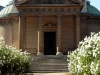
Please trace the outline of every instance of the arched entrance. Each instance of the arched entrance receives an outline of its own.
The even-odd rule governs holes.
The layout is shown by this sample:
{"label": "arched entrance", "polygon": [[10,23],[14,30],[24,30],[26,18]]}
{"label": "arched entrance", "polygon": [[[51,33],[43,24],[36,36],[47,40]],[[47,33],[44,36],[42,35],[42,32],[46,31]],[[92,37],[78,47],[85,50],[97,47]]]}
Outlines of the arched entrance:
{"label": "arched entrance", "polygon": [[44,55],[56,55],[56,32],[44,32]]}

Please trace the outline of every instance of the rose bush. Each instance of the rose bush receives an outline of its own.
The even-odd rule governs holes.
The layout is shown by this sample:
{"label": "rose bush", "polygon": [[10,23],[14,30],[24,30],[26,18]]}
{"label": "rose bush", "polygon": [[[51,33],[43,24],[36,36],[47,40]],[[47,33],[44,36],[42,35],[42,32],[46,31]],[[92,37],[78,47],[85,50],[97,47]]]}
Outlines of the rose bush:
{"label": "rose bush", "polygon": [[29,68],[30,60],[30,54],[27,52],[26,51],[22,52],[21,48],[20,50],[17,50],[15,46],[9,46],[5,45],[5,42],[3,38],[1,36],[0,41],[0,68],[2,75],[8,74],[9,73],[13,73],[18,75],[19,74],[24,73],[22,72],[27,72]]}
{"label": "rose bush", "polygon": [[84,40],[79,43],[78,47],[75,51],[71,52],[69,52],[68,57],[68,62],[69,60],[68,67],[69,71],[72,73],[79,75],[100,75],[100,32],[98,33],[90,33],[92,34],[88,37],[85,37]]}

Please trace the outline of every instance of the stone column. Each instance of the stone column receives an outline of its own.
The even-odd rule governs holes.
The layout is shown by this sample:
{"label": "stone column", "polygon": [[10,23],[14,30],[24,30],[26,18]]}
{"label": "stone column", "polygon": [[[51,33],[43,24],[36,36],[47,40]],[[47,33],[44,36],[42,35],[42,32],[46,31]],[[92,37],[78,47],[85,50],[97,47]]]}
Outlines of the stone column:
{"label": "stone column", "polygon": [[61,40],[61,15],[57,15],[57,27],[56,40],[56,47],[57,51],[56,55],[62,55],[62,51]]}
{"label": "stone column", "polygon": [[19,16],[19,48],[23,50],[25,50],[25,16],[23,15],[21,16]]}
{"label": "stone column", "polygon": [[6,30],[4,25],[0,24],[0,37],[1,37],[5,38],[3,39],[6,40],[6,37],[7,33],[6,35]]}
{"label": "stone column", "polygon": [[38,15],[38,51],[37,55],[44,55],[43,52],[43,41],[42,28],[42,19],[43,15]]}
{"label": "stone column", "polygon": [[22,27],[21,26],[23,25],[22,20],[23,22],[22,18],[23,20],[22,16],[19,16],[19,48],[22,49],[21,44],[21,29]]}
{"label": "stone column", "polygon": [[75,18],[76,16],[75,20],[76,18],[76,48],[77,48],[80,41],[80,34],[81,36],[80,32],[81,34],[80,29],[80,15],[76,15]]}

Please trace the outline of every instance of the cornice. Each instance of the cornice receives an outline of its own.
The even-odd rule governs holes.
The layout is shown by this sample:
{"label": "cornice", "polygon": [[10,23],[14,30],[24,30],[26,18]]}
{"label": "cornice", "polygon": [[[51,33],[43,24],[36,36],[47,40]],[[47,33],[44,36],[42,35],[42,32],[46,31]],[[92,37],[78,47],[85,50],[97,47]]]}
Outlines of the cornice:
{"label": "cornice", "polygon": [[[14,3],[18,4],[22,4],[28,2],[33,0],[31,0],[18,0]],[[81,3],[81,4],[85,3],[85,0],[68,0],[68,1],[76,3]],[[36,1],[34,0],[32,1]],[[41,1],[42,1],[43,0],[41,0]]]}

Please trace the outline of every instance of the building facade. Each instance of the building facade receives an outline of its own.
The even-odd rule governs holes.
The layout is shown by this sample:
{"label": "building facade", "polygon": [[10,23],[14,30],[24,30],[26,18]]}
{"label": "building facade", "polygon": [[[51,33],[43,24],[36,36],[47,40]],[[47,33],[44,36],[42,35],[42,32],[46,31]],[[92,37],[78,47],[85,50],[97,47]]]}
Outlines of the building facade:
{"label": "building facade", "polygon": [[89,1],[81,0],[15,0],[9,4],[4,8],[0,11],[0,38],[2,35],[5,39],[7,45],[15,45],[17,49],[27,50],[29,52],[34,55],[65,55],[70,51],[75,50],[73,49],[77,48],[79,41],[81,41],[86,36],[90,35],[91,32],[99,32],[100,30],[100,11],[93,6],[92,5],[91,6]]}
{"label": "building facade", "polygon": [[5,7],[0,6],[0,37],[2,37],[3,36],[7,45],[15,45],[17,49],[27,50],[27,51],[31,53],[31,58],[33,58],[30,65],[30,71],[28,72],[64,72],[68,71],[67,62],[67,56],[68,51],[72,51],[76,49],[78,46],[79,41],[83,40],[85,36],[89,36],[91,32],[99,32],[100,30],[100,11],[90,4],[90,2],[85,0],[13,0]]}

